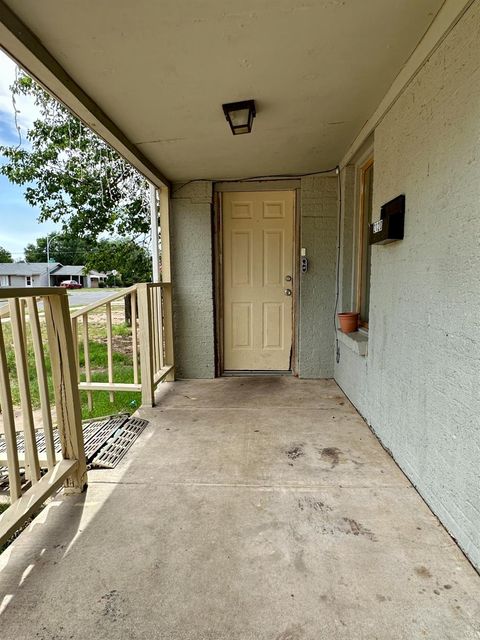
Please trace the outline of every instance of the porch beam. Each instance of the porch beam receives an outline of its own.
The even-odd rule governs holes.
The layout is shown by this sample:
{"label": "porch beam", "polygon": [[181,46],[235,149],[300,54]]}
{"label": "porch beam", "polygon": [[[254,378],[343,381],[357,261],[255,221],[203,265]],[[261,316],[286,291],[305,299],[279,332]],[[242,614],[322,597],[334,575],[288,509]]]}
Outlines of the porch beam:
{"label": "porch beam", "polygon": [[52,55],[34,34],[2,0],[0,0],[0,46],[50,93],[61,102],[89,127],[101,137],[157,187],[169,187],[169,181],[162,173],[133,143],[100,107],[75,81]]}

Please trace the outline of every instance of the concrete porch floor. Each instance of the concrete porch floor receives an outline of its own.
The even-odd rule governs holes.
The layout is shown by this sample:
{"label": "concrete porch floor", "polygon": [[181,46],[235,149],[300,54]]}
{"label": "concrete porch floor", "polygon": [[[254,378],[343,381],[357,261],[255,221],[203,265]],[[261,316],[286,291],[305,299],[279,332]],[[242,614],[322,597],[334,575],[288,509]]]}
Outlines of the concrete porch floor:
{"label": "concrete porch floor", "polygon": [[0,558],[0,636],[2,640],[61,640],[86,638],[192,640],[455,639],[480,639],[480,578],[334,382],[273,378],[227,378],[210,381],[186,381],[163,385],[160,406],[139,413],[152,422],[116,471],[90,471],[88,492],[55,500]]}

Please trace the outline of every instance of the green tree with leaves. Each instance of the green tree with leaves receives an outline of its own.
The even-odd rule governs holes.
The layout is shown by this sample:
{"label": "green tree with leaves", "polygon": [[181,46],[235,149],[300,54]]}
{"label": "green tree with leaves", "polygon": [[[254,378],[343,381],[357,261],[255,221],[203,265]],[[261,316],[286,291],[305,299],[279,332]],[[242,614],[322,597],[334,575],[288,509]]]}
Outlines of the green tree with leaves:
{"label": "green tree with leaves", "polygon": [[103,233],[132,237],[148,233],[150,229],[147,182],[143,176],[25,73],[20,73],[18,79],[12,87],[13,94],[25,94],[33,97],[40,114],[26,134],[29,143],[28,148],[16,146],[0,146],[0,153],[5,157],[0,172],[14,184],[25,186],[25,199],[31,205],[40,208],[39,221],[51,220],[62,224],[65,230],[77,236],[96,238]]}
{"label": "green tree with leaves", "polygon": [[[50,259],[65,265],[83,265],[87,262],[89,255],[95,248],[97,242],[89,238],[79,237],[67,232],[56,235],[54,239],[50,241]],[[24,255],[27,262],[47,262],[47,237],[41,237],[36,239],[35,243],[31,243],[26,246],[24,250]]]}
{"label": "green tree with leaves", "polygon": [[0,263],[13,263],[13,259],[11,254],[9,251],[2,247],[0,247]]}
{"label": "green tree with leaves", "polygon": [[151,257],[147,249],[131,239],[125,238],[117,238],[115,239],[100,239],[95,248],[91,251],[85,264],[87,270],[94,269],[101,272],[110,273],[115,270],[118,274],[112,279],[117,285],[126,286],[141,282],[147,282],[151,281],[152,273],[152,266]]}

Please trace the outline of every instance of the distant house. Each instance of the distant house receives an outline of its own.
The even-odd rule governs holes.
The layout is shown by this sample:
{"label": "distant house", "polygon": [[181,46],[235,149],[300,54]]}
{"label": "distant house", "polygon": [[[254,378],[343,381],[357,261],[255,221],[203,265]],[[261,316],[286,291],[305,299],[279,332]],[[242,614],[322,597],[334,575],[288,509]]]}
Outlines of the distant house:
{"label": "distant house", "polygon": [[[63,280],[75,280],[81,283],[84,287],[91,288],[99,287],[99,283],[106,280],[107,274],[98,272],[93,270],[84,275],[84,266],[79,266],[63,265],[57,262],[48,264],[46,263],[0,263],[0,287],[18,287],[59,286]],[[47,265],[49,268],[47,273]]]}
{"label": "distant house", "polygon": [[95,288],[99,286],[99,283],[106,280],[107,274],[98,272],[94,270],[89,271],[85,276],[84,271],[84,266],[60,265],[57,269],[52,272],[51,282],[53,286],[59,286],[63,280],[75,280],[87,288]]}
{"label": "distant house", "polygon": [[[17,287],[48,286],[47,263],[27,263],[20,262],[16,263],[0,263],[0,287]],[[62,265],[59,263],[51,263],[49,266],[50,274],[56,270]]]}

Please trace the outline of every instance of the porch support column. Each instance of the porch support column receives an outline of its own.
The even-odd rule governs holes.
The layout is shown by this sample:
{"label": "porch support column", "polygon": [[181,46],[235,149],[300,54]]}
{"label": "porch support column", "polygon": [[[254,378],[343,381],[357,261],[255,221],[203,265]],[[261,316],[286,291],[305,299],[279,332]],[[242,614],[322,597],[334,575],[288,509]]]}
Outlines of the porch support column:
{"label": "porch support column", "polygon": [[171,268],[170,245],[170,195],[168,187],[160,188],[159,197],[160,206],[161,256],[161,265],[162,269],[161,274],[162,275],[161,280],[165,283],[171,283]]}
{"label": "porch support column", "polygon": [[157,189],[151,182],[149,191],[150,195],[151,230],[152,244],[152,270],[153,274],[152,281],[156,283],[160,282],[160,272],[159,249],[159,231],[158,218],[157,195]]}
{"label": "porch support column", "polygon": [[[170,194],[168,186],[160,189],[159,193],[160,215],[161,266],[161,282],[170,286],[162,287],[165,340],[165,360],[167,364],[174,365],[174,342],[173,319],[173,302],[171,280],[170,236]],[[172,368],[170,372],[164,380],[172,382],[175,378],[175,368]]]}
{"label": "porch support column", "polygon": [[300,276],[299,360],[298,367],[300,378],[332,378],[334,371],[334,348],[335,332],[334,328],[336,257],[338,214],[337,175],[327,176],[304,177],[301,181],[301,246],[306,249],[306,254],[309,261],[308,271]]}
{"label": "porch support column", "polygon": [[214,330],[212,236],[212,208],[213,196],[212,183],[208,181],[197,181],[187,184],[177,183],[172,188],[170,205],[172,214],[170,219],[171,243],[174,330],[175,346],[175,370],[177,378],[213,378],[215,374],[215,353]]}

